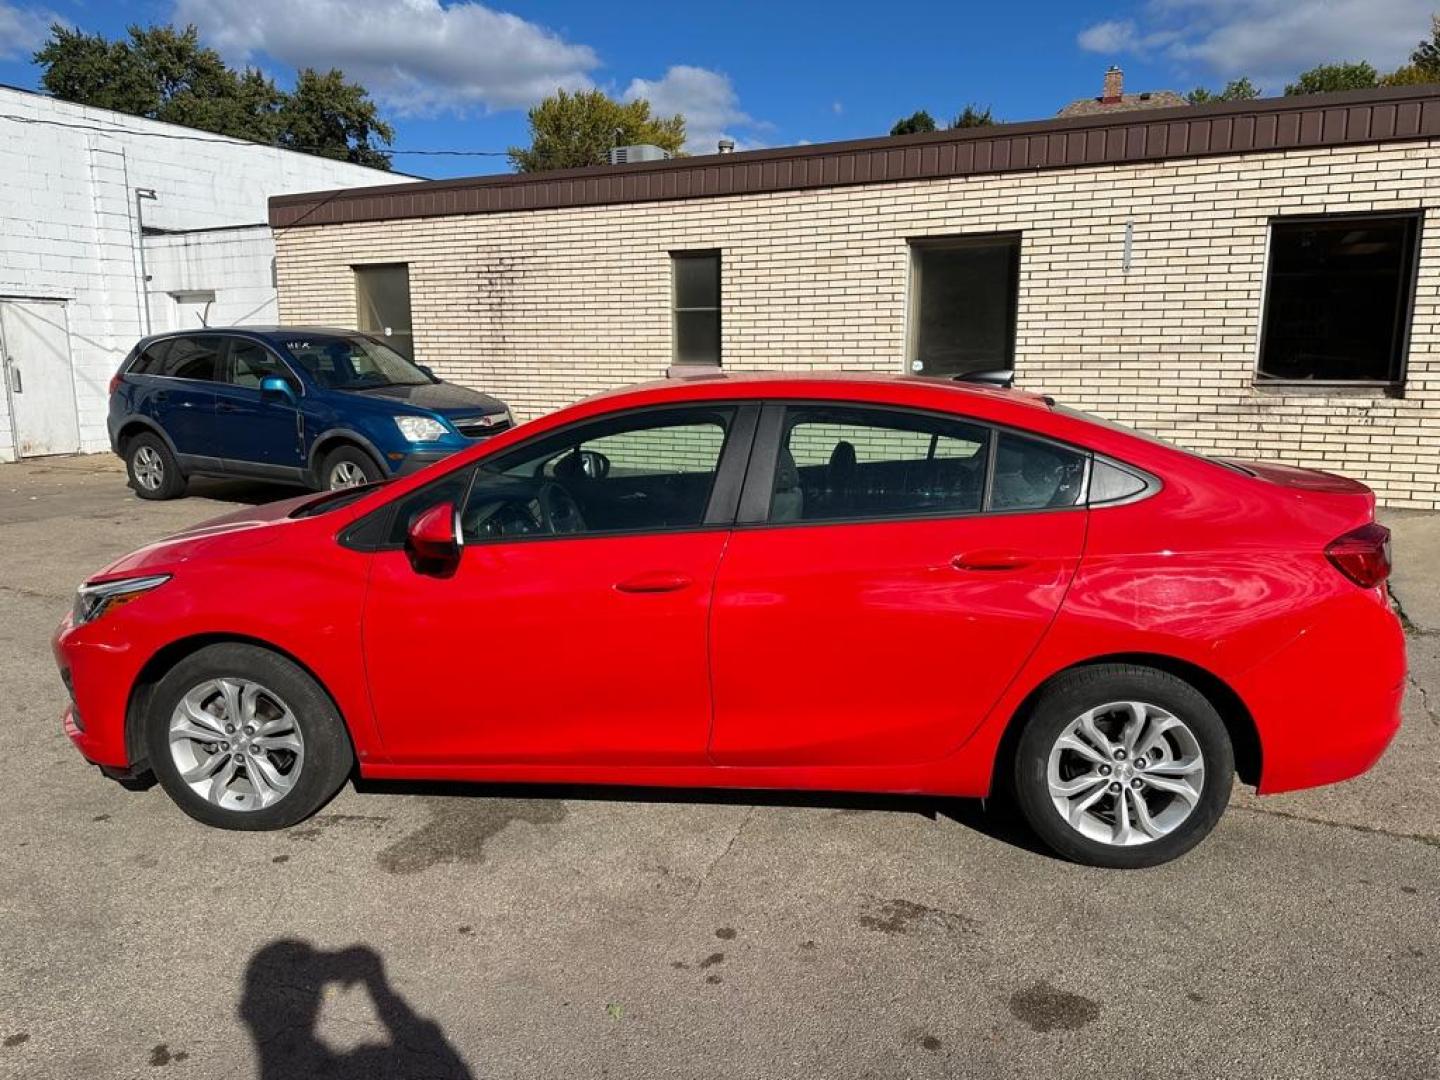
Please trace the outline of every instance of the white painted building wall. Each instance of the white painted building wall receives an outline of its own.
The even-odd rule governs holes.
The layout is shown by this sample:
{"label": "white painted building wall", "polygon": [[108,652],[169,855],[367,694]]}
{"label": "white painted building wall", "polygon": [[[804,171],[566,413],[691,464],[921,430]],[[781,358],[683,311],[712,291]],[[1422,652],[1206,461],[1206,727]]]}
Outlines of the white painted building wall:
{"label": "white painted building wall", "polygon": [[[170,293],[214,290],[209,323],[274,321],[273,239],[266,222],[268,197],[278,194],[406,181],[408,177],[59,101],[38,94],[0,87],[0,304],[13,299],[63,301],[81,451],[106,450],[107,382],[147,327],[146,308],[154,331],[190,313]],[[10,396],[0,398],[0,461],[17,457]],[[147,229],[143,256],[149,289],[141,281],[141,228]],[[155,199],[137,199],[137,190],[154,191]]]}

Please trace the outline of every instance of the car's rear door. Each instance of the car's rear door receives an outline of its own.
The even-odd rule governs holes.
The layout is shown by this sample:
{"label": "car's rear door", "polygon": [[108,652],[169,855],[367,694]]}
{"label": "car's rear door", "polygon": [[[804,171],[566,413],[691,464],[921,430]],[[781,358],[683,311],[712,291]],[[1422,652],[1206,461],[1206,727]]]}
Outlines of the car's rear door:
{"label": "car's rear door", "polygon": [[165,430],[180,455],[215,463],[220,456],[215,445],[213,427],[216,382],[224,339],[216,335],[186,335],[169,339],[156,364],[142,377],[149,385],[145,398],[145,411]]}
{"label": "car's rear door", "polygon": [[[296,477],[305,462],[300,414],[297,403],[303,390],[299,379],[278,355],[256,339],[229,336],[221,364],[222,378],[215,383],[214,439],[226,466],[236,471],[266,473],[285,478]],[[289,382],[296,401],[261,390],[261,381],[268,376],[278,376]]]}
{"label": "car's rear door", "polygon": [[[715,572],[731,526],[756,412],[755,407],[706,405],[641,411],[579,425],[517,447],[473,473],[459,470],[397,504],[372,566],[363,624],[363,641],[374,707],[387,754],[393,761],[438,766],[474,763],[653,765],[704,763],[711,718],[707,623]],[[462,553],[454,572],[440,576],[418,569],[400,544],[409,520],[439,502],[462,500]],[[561,512],[567,498],[580,510],[578,518]]]}
{"label": "car's rear door", "polygon": [[793,404],[766,405],[737,522],[717,575],[712,615],[712,666],[716,703],[710,756],[719,765],[857,766],[921,762],[944,756],[973,730],[1042,637],[1058,608],[1082,552],[1086,523],[1082,498],[1086,459],[1080,452],[952,417],[880,407]]}

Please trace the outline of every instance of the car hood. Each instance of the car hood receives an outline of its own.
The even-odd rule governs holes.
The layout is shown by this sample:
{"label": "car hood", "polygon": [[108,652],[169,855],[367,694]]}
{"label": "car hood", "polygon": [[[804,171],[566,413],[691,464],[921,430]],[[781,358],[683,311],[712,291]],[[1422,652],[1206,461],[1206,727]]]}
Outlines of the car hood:
{"label": "car hood", "polygon": [[505,411],[505,403],[489,395],[457,385],[442,382],[430,384],[386,386],[343,391],[372,399],[391,400],[447,415],[471,415]]}
{"label": "car hood", "polygon": [[288,516],[297,508],[313,500],[326,497],[326,493],[310,493],[305,495],[238,510],[204,522],[143,547],[116,560],[87,580],[94,581],[171,570],[192,560],[225,554],[241,548],[250,551],[278,540],[281,530],[299,523]]}

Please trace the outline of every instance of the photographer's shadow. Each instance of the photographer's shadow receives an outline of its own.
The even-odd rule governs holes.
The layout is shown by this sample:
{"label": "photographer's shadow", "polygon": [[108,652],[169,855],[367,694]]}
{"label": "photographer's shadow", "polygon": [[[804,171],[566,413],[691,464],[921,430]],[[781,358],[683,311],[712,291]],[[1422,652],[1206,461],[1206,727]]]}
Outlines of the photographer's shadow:
{"label": "photographer's shadow", "polygon": [[[252,957],[246,971],[244,994],[238,1009],[254,1040],[259,1063],[259,1080],[357,1080],[361,1078],[419,1080],[475,1080],[472,1073],[437,1024],[416,1014],[387,981],[381,956],[365,945],[328,953],[300,940],[280,940],[265,946]],[[335,1050],[320,1039],[317,1026],[327,985],[364,986],[389,1040],[384,1043],[367,1043],[348,1050]]]}

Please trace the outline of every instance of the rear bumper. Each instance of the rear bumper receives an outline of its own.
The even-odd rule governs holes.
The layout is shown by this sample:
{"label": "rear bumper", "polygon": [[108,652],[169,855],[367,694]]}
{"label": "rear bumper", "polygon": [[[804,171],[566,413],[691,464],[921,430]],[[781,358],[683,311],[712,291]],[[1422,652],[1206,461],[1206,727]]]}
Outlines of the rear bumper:
{"label": "rear bumper", "polygon": [[1399,729],[1406,673],[1405,643],[1402,627],[1378,591],[1356,592],[1325,605],[1320,619],[1279,652],[1248,673],[1234,687],[1250,709],[1261,740],[1260,794],[1269,794],[1339,782],[1366,772],[1379,760]]}

